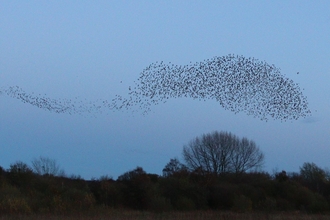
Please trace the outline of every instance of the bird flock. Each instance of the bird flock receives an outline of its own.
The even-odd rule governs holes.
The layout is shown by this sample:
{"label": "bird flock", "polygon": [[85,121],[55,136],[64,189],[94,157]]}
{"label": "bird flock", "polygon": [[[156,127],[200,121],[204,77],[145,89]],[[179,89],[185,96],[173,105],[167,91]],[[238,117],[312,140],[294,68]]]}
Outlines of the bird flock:
{"label": "bird flock", "polygon": [[15,98],[23,102],[51,112],[60,113],[76,114],[91,113],[96,113],[96,111],[102,112],[100,110],[102,107],[100,100],[94,101],[82,100],[77,97],[73,99],[57,99],[49,98],[45,93],[44,95],[40,94],[37,95],[33,93],[28,93],[18,86],[13,86],[1,89],[0,94],[5,94],[10,97]]}
{"label": "bird flock", "polygon": [[265,121],[271,118],[278,120],[296,120],[310,115],[307,99],[303,94],[298,84],[281,74],[280,69],[263,61],[258,60],[254,58],[247,58],[243,56],[229,54],[228,56],[215,57],[199,62],[182,65],[160,62],[152,63],[141,72],[139,78],[134,81],[135,85],[129,87],[127,96],[116,95],[112,100],[81,101],[77,98],[73,99],[53,99],[40,95],[28,94],[17,86],[2,89],[2,93],[45,110],[58,113],[80,114],[86,112],[100,112],[105,109],[114,111],[123,110],[142,110],[143,114],[149,113],[153,105],[164,103],[168,100],[174,98],[190,98],[200,100],[216,100],[222,108],[236,113],[243,112]]}

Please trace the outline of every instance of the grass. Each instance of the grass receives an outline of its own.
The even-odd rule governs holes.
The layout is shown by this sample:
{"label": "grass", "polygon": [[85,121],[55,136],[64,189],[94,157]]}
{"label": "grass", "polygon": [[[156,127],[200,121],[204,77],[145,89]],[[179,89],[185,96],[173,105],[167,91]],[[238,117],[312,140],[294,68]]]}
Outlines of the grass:
{"label": "grass", "polygon": [[310,214],[295,212],[261,213],[256,212],[246,213],[239,213],[219,211],[203,211],[181,212],[169,212],[159,213],[145,212],[122,210],[124,211],[116,210],[105,212],[103,211],[99,213],[95,211],[87,213],[81,213],[61,215],[43,214],[39,214],[23,215],[15,214],[4,216],[0,216],[0,220],[79,220],[127,220],[146,220],[196,220],[264,220],[326,220],[330,219],[330,215],[318,214]]}

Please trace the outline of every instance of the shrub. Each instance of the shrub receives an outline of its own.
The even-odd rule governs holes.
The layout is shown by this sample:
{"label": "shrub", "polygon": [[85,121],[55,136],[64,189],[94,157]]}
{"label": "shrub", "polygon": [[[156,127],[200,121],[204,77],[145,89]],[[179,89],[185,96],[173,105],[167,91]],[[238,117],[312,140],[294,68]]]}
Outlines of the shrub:
{"label": "shrub", "polygon": [[329,205],[327,201],[324,197],[319,194],[315,193],[314,196],[314,198],[312,202],[309,207],[309,211],[313,212],[314,213],[324,212],[328,210],[329,210]]}
{"label": "shrub", "polygon": [[26,199],[20,192],[16,187],[5,185],[0,190],[0,213],[6,213],[11,214],[20,213],[24,214],[27,213],[31,213],[31,209],[26,200]]}
{"label": "shrub", "polygon": [[172,206],[170,200],[165,198],[166,197],[159,196],[155,196],[157,197],[152,198],[149,207],[150,210],[156,212],[164,212],[172,210]]}
{"label": "shrub", "polygon": [[93,195],[93,194],[76,189],[69,189],[61,195],[61,200],[59,200],[59,202],[63,201],[63,203],[57,203],[60,205],[64,205],[66,208],[63,210],[86,210],[92,207],[95,203],[95,199]]}
{"label": "shrub", "polygon": [[252,203],[251,199],[243,195],[240,195],[235,198],[233,202],[233,208],[232,206],[233,211],[240,212],[247,212],[252,211]]}
{"label": "shrub", "polygon": [[287,200],[283,198],[280,198],[280,197],[276,199],[276,202],[277,210],[282,211],[290,211],[294,210],[294,205]]}
{"label": "shrub", "polygon": [[16,213],[23,214],[31,213],[31,209],[28,204],[26,200],[23,198],[8,198],[6,199],[1,201],[0,206],[1,213],[18,214]]}
{"label": "shrub", "polygon": [[266,194],[264,190],[262,188],[258,187],[254,187],[253,185],[245,184],[239,184],[238,186],[239,190],[239,194],[245,195],[247,197],[251,200],[253,207],[253,209],[258,209],[261,202],[262,204],[266,199]]}
{"label": "shrub", "polygon": [[238,190],[236,186],[228,183],[222,183],[221,185],[217,185],[210,187],[209,192],[209,200],[208,198],[209,207],[213,209],[220,209],[229,210],[232,208],[233,204],[233,199],[235,195],[235,194]]}
{"label": "shrub", "polygon": [[190,199],[186,197],[179,197],[175,203],[175,208],[178,210],[183,211],[187,211],[194,210],[195,208],[195,203]]}
{"label": "shrub", "polygon": [[258,206],[259,209],[263,211],[271,212],[272,211],[276,211],[277,207],[277,203],[276,199],[268,197],[266,197],[266,199],[262,201],[261,200]]}

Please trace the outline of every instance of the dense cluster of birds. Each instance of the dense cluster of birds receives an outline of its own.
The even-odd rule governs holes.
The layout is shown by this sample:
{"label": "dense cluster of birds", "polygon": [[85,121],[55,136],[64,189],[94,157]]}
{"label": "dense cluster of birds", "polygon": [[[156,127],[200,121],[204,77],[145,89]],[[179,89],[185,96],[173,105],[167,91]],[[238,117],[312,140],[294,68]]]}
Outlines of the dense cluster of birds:
{"label": "dense cluster of birds", "polygon": [[117,94],[109,103],[107,100],[98,100],[94,102],[80,101],[76,98],[74,100],[60,99],[51,99],[44,96],[25,93],[22,89],[16,86],[3,90],[3,92],[10,96],[43,109],[59,113],[78,113],[99,111],[105,108],[111,110],[123,110],[123,109],[135,111],[136,107],[144,113],[148,113],[153,105],[164,103],[169,99],[186,97],[201,100],[215,99],[224,109],[237,113],[242,112],[267,121],[270,118],[282,120],[291,120],[310,115],[307,99],[303,94],[298,84],[281,74],[280,69],[257,59],[234,55],[227,55],[185,65],[177,65],[169,63],[160,62],[152,63],[142,71],[134,86],[129,87],[128,95],[124,97]]}
{"label": "dense cluster of birds", "polygon": [[134,88],[129,87],[129,98],[124,98],[119,96],[114,99],[111,108],[117,109],[128,108],[132,106],[137,105],[146,112],[150,111],[151,106],[166,101],[171,98],[177,98],[186,97],[200,100],[215,99],[225,109],[236,113],[243,112],[266,121],[270,118],[282,120],[289,120],[296,119],[310,115],[307,99],[303,94],[298,84],[281,74],[280,69],[265,62],[252,58],[230,54],[226,56],[216,57],[199,62],[183,65],[167,64],[163,62],[157,62],[151,64],[141,72]]}

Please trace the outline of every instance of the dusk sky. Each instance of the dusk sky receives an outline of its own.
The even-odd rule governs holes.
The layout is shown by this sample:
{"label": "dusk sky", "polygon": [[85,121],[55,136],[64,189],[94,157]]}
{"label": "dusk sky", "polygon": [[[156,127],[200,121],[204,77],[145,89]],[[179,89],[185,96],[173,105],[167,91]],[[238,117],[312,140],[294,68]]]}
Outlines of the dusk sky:
{"label": "dusk sky", "polygon": [[[75,174],[87,179],[107,175],[116,178],[125,172],[141,166],[146,172],[160,174],[171,158],[179,158],[183,163],[182,152],[183,146],[197,136],[215,131],[226,131],[254,141],[265,155],[264,170],[271,173],[274,169],[298,172],[304,162],[313,162],[321,168],[329,168],[330,142],[330,36],[330,1],[307,1],[300,0],[278,1],[85,1],[0,1],[0,165],[7,170],[12,162],[22,161],[30,165],[32,160],[41,156],[55,159],[68,175]],[[296,120],[282,121],[270,118],[267,122],[241,112],[237,114],[225,109],[215,100],[200,101],[189,98],[174,98],[158,105],[152,105],[149,114],[127,110],[112,110],[104,108],[100,111],[83,112],[79,114],[57,113],[34,106],[7,95],[4,91],[11,86],[18,86],[28,93],[61,100],[80,100],[85,103],[107,100],[111,101],[116,95],[127,96],[129,89],[139,77],[141,72],[152,63],[161,61],[183,65],[230,54],[256,58],[280,68],[282,74],[297,83],[308,100],[311,116]]]}

